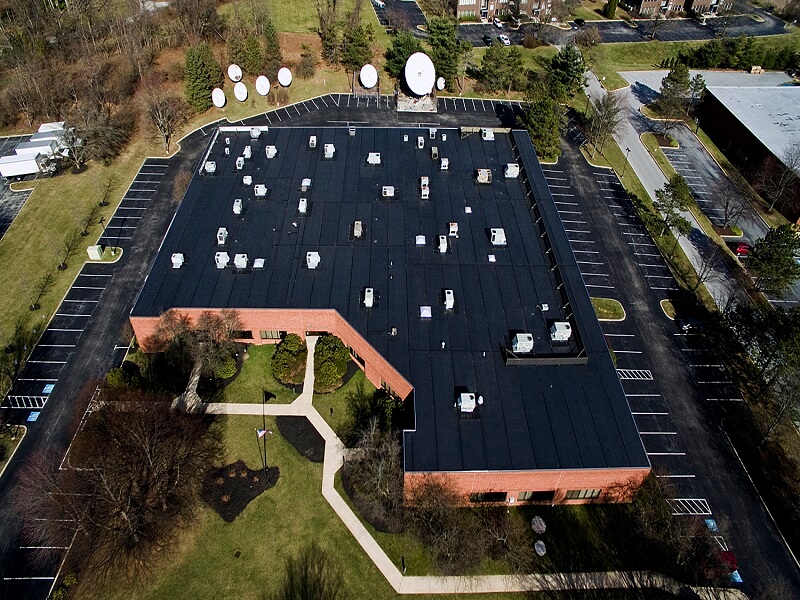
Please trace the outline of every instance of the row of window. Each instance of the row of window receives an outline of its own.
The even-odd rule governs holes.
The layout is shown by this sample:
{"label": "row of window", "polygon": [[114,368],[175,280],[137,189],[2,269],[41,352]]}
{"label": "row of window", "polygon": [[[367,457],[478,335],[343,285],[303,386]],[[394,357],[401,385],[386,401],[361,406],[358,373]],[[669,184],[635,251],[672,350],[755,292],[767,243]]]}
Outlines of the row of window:
{"label": "row of window", "polygon": [[[518,494],[517,500],[521,502],[552,502],[555,497],[555,490],[548,490],[546,491],[523,491]],[[470,502],[475,503],[498,503],[507,501],[507,492],[482,492],[470,494]],[[601,494],[602,489],[583,489],[579,490],[568,490],[565,495],[565,500],[592,499],[597,499]]]}

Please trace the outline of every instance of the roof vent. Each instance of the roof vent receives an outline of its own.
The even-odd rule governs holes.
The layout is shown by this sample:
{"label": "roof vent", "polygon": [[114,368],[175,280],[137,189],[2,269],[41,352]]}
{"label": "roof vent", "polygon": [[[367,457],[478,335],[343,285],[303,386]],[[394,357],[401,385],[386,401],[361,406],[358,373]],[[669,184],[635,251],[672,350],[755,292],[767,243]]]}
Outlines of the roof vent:
{"label": "roof vent", "polygon": [[478,407],[483,404],[483,397],[471,392],[466,393],[461,393],[456,401],[456,405],[462,413],[473,413],[476,409]]}
{"label": "roof vent", "polygon": [[439,159],[439,155],[438,148],[437,146],[432,146],[431,149],[431,156],[432,160],[437,160]]}
{"label": "roof vent", "polygon": [[252,185],[252,176],[248,175],[244,175],[242,179],[243,185],[247,186]]}
{"label": "roof vent", "polygon": [[420,306],[420,318],[424,319],[428,319],[432,318],[432,311],[431,306]]}
{"label": "roof vent", "polygon": [[477,182],[481,184],[491,184],[492,178],[491,170],[487,168],[488,169],[477,169]]}
{"label": "roof vent", "polygon": [[493,141],[495,138],[494,132],[492,129],[486,128],[482,128],[481,131],[481,136],[484,141]]}
{"label": "roof vent", "polygon": [[385,197],[394,197],[395,193],[395,189],[394,186],[383,186],[382,189],[382,196]]}
{"label": "roof vent", "polygon": [[436,139],[437,131],[437,129],[435,128],[429,128],[429,139]]}
{"label": "roof vent", "polygon": [[226,137],[225,139],[225,143],[226,145],[230,145],[231,141],[230,137]]}
{"label": "roof vent", "polygon": [[367,163],[371,165],[380,165],[381,163],[381,157],[380,153],[374,152],[370,152],[368,155],[367,159]]}
{"label": "roof vent", "polygon": [[236,169],[239,170],[243,169],[245,160],[243,156],[241,156],[236,158],[235,165]]}
{"label": "roof vent", "polygon": [[504,174],[505,178],[517,178],[520,172],[520,168],[518,164],[514,163],[508,163],[505,168]]}
{"label": "roof vent", "polygon": [[265,265],[265,259],[263,258],[256,258],[253,263],[253,268],[256,269],[263,269]]}
{"label": "roof vent", "polygon": [[353,237],[357,239],[361,238],[363,234],[363,225],[361,220],[355,220],[353,227]]}
{"label": "roof vent", "polygon": [[366,287],[364,291],[364,297],[363,301],[366,308],[372,308],[374,304],[374,289],[371,287]]}
{"label": "roof vent", "polygon": [[512,340],[512,349],[514,353],[529,353],[533,351],[534,343],[532,334],[528,333],[517,333]]}
{"label": "roof vent", "polygon": [[550,333],[551,341],[557,342],[558,341],[568,341],[572,335],[572,330],[569,322],[554,322],[550,329]]}
{"label": "roof vent", "polygon": [[312,180],[309,178],[303,178],[301,182],[301,191],[304,192],[308,191],[312,184]]}
{"label": "roof vent", "polygon": [[250,145],[247,145],[244,149],[243,153],[243,157],[246,159],[250,159],[252,156],[252,149]]}
{"label": "roof vent", "polygon": [[447,236],[441,234],[438,238],[438,253],[446,253],[448,249],[448,245]]}
{"label": "roof vent", "polygon": [[458,223],[454,222],[450,222],[452,223],[449,223],[449,228],[448,235],[452,237],[458,237],[458,232],[459,230]]}
{"label": "roof vent", "polygon": [[443,171],[448,171],[449,169],[449,159],[447,158],[441,158],[440,163],[440,170]]}
{"label": "roof vent", "polygon": [[214,174],[216,170],[216,163],[213,161],[206,161],[204,165],[204,169],[207,174]]}
{"label": "roof vent", "polygon": [[217,232],[216,236],[218,245],[223,245],[226,243],[228,235],[228,230],[224,227],[220,227]]}
{"label": "roof vent", "polygon": [[454,309],[455,300],[454,291],[450,289],[446,289],[444,292],[444,303],[445,309],[450,310]]}
{"label": "roof vent", "polygon": [[261,128],[251,128],[250,131],[250,135],[251,139],[258,139],[260,136],[261,132]]}
{"label": "roof vent", "polygon": [[334,158],[335,148],[333,144],[325,144],[324,147],[324,158],[327,159],[332,159]]}
{"label": "roof vent", "polygon": [[317,137],[315,136],[310,136],[309,139],[308,143],[308,147],[312,149],[316,148],[317,144]]}
{"label": "roof vent", "polygon": [[171,255],[172,269],[180,269],[185,262],[183,253],[175,253]]}
{"label": "roof vent", "polygon": [[265,197],[267,192],[267,187],[263,184],[258,184],[254,186],[254,195],[257,197]]}
{"label": "roof vent", "polygon": [[354,126],[350,126],[348,129],[348,133],[350,137],[354,137],[356,133],[356,129]]}
{"label": "roof vent", "polygon": [[417,136],[417,141],[416,145],[417,149],[421,149],[424,148],[424,137],[420,136],[418,138]]}
{"label": "roof vent", "polygon": [[305,215],[307,212],[307,199],[302,197],[299,201],[298,207],[298,211],[301,215]]}
{"label": "roof vent", "polygon": [[318,252],[312,251],[311,252],[307,252],[306,257],[307,267],[312,270],[317,268],[320,263],[320,256]]}
{"label": "roof vent", "polygon": [[236,215],[240,215],[242,212],[243,207],[242,200],[243,199],[238,198],[234,200],[233,207],[233,213]]}
{"label": "roof vent", "polygon": [[277,154],[278,151],[275,145],[267,145],[265,151],[267,159],[271,159],[274,158]]}
{"label": "roof vent", "polygon": [[426,237],[423,235],[417,235],[415,238],[415,242],[416,246],[425,246],[426,242]]}
{"label": "roof vent", "polygon": [[216,269],[224,269],[228,265],[230,261],[230,255],[226,252],[216,252],[215,257]]}
{"label": "roof vent", "polygon": [[494,246],[507,246],[507,241],[504,229],[500,228],[490,228],[491,238],[491,244]]}
{"label": "roof vent", "polygon": [[234,264],[237,269],[246,269],[248,264],[248,254],[236,254],[234,257]]}

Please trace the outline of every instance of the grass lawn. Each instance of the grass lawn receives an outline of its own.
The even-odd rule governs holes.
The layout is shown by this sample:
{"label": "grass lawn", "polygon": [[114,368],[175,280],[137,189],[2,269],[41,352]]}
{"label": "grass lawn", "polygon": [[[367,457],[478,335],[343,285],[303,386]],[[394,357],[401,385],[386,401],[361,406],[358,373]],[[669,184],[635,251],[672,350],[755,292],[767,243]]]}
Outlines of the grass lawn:
{"label": "grass lawn", "polygon": [[0,475],[2,473],[15,450],[26,434],[27,428],[23,426],[13,426],[5,429],[0,435]]}
{"label": "grass lawn", "polygon": [[362,370],[358,369],[349,381],[336,391],[326,394],[313,394],[313,404],[320,414],[337,434],[341,434],[347,423],[349,413],[347,395],[356,390],[359,385],[363,385],[366,393],[371,394],[377,389],[365,376]]}
{"label": "grass lawn", "polygon": [[629,84],[617,73],[621,71],[659,69],[663,59],[678,55],[681,50],[697,47],[705,42],[667,42],[651,41],[636,43],[613,43],[601,44],[596,48],[594,64],[592,69],[601,81],[605,76],[604,86],[611,90],[625,87]]}
{"label": "grass lawn", "polygon": [[641,135],[641,140],[664,174],[669,179],[674,176],[677,172],[668,160],[653,133],[648,132]]}
{"label": "grass lawn", "polygon": [[[311,0],[296,0],[289,2],[282,0],[260,0],[260,4],[263,4],[277,31],[281,32],[302,33],[316,33],[319,23],[315,2]],[[245,22],[251,22],[246,0],[224,4],[218,9],[218,13],[229,19],[238,13]],[[354,7],[354,0],[342,0],[338,9],[338,13],[341,18]],[[363,9],[363,15],[371,18],[375,21],[374,12],[366,2]]]}
{"label": "grass lawn", "polygon": [[263,345],[249,345],[247,349],[247,356],[244,361],[241,371],[234,381],[223,390],[223,402],[248,403],[262,403],[264,389],[276,396],[269,402],[284,404],[293,402],[298,395],[281,384],[274,378],[271,368],[271,359],[277,346],[270,344]]}
{"label": "grass lawn", "polygon": [[588,22],[592,20],[604,20],[607,18],[595,11],[598,10],[602,10],[602,4],[598,3],[594,9],[588,6],[578,6],[569,17],[573,20],[576,18],[581,18]]}
{"label": "grass lawn", "polygon": [[624,308],[620,302],[614,299],[606,298],[598,298],[592,297],[591,301],[596,314],[599,320],[610,320],[617,321],[624,320],[626,315]]}

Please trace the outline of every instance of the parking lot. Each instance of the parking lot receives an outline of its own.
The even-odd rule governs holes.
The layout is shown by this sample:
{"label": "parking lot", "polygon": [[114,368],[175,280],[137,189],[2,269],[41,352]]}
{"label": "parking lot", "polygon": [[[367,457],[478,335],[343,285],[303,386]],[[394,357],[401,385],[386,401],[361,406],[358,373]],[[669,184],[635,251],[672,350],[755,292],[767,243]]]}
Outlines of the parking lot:
{"label": "parking lot", "polygon": [[99,243],[112,246],[125,248],[130,240],[151,200],[157,191],[160,184],[169,165],[167,159],[157,159],[151,158],[146,160],[139,172],[129,187],[114,215],[105,226],[105,231]]}
{"label": "parking lot", "polygon": [[385,27],[390,26],[409,30],[417,36],[422,37],[422,33],[416,26],[427,24],[424,14],[415,1],[403,0],[381,0],[384,6],[380,6],[378,2],[372,1],[370,4],[375,13],[380,24]]}
{"label": "parking lot", "polygon": [[[9,182],[0,177],[0,240],[11,225],[24,204],[27,200],[31,193],[31,190],[20,191],[16,192],[10,189]],[[18,143],[29,140],[30,136],[13,136],[0,138],[0,156],[5,156],[13,153],[14,149]]]}

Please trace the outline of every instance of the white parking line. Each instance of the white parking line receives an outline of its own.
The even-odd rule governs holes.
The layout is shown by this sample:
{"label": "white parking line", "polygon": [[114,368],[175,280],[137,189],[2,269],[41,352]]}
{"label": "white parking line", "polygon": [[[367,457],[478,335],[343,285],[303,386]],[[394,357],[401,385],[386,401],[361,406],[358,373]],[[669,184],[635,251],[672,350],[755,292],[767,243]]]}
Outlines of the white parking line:
{"label": "white parking line", "polygon": [[662,395],[660,394],[625,394],[627,398],[628,397],[659,397]]}
{"label": "white parking line", "polygon": [[624,350],[616,350],[616,349],[613,351],[617,354],[642,354],[642,351]]}
{"label": "white parking line", "polygon": [[642,435],[677,435],[677,432],[672,432],[652,431],[640,431],[639,434]]}
{"label": "white parking line", "polygon": [[687,474],[669,474],[667,475],[656,475],[657,478],[695,478],[696,476],[697,475]]}
{"label": "white parking line", "polygon": [[635,415],[651,415],[662,416],[666,416],[670,413],[666,412],[633,412],[630,414]]}
{"label": "white parking line", "polygon": [[581,230],[567,229],[563,230],[568,233],[569,233],[590,234],[591,232],[587,230]]}
{"label": "white parking line", "polygon": [[573,253],[584,253],[599,254],[599,251],[580,250],[574,249],[573,248]]}
{"label": "white parking line", "polygon": [[724,401],[743,402],[743,398],[706,398],[707,401]]}
{"label": "white parking line", "polygon": [[612,289],[615,289],[614,286],[601,285],[597,285],[585,284],[585,287],[590,288]]}
{"label": "white parking line", "polygon": [[570,242],[579,243],[588,243],[592,244],[596,243],[595,241],[587,240],[575,240],[569,239]]}
{"label": "white parking line", "polygon": [[545,176],[546,180],[549,182],[550,180],[567,181],[568,181],[568,178],[564,178],[548,176]]}
{"label": "white parking line", "polygon": [[554,204],[557,204],[562,205],[560,204],[567,205],[576,206],[580,205],[576,202],[562,201],[554,201]]}
{"label": "white parking line", "polygon": [[43,360],[29,360],[26,362],[30,363],[51,364],[66,364],[67,361],[44,360]]}
{"label": "white parking line", "polygon": [[72,348],[76,347],[76,344],[43,344],[39,343],[41,344],[37,344],[37,347],[65,347]]}
{"label": "white parking line", "polygon": [[603,265],[606,263],[600,262],[584,261],[580,261],[576,260],[575,262],[578,264],[598,265]]}
{"label": "white parking line", "polygon": [[551,196],[568,197],[572,197],[576,196],[574,194],[562,193],[555,193],[551,192]]}
{"label": "white parking line", "polygon": [[84,329],[79,329],[59,328],[49,328],[45,331],[51,331],[72,332],[82,332],[83,330]]}
{"label": "white parking line", "polygon": [[583,220],[568,220],[562,219],[562,223],[571,223],[582,224],[586,224],[587,222]]}
{"label": "white parking line", "polygon": [[585,272],[581,271],[581,274],[585,276],[591,276],[606,277],[610,277],[610,274],[596,273]]}
{"label": "white parking line", "polygon": [[71,290],[72,289],[82,289],[101,290],[105,290],[105,287],[101,287],[83,286],[72,286]]}
{"label": "white parking line", "polygon": [[605,333],[606,336],[613,337],[635,337],[635,335],[633,334],[610,333],[609,333]]}
{"label": "white parking line", "polygon": [[709,381],[704,380],[702,381],[699,380],[695,383],[702,384],[731,384],[734,382],[730,380],[707,380]]}
{"label": "white parking line", "polygon": [[647,455],[650,456],[686,456],[686,452],[648,452]]}
{"label": "white parking line", "polygon": [[555,188],[568,189],[572,187],[569,185],[560,185],[550,184],[548,181],[548,187],[553,188]]}
{"label": "white parking line", "polygon": [[91,317],[91,314],[84,315],[82,314],[75,314],[59,313],[55,313],[54,317],[55,316],[74,317],[84,317],[88,318]]}
{"label": "white parking line", "polygon": [[68,302],[79,303],[84,302],[93,303],[97,303],[100,301],[98,300],[77,300],[65,299],[64,302]]}

